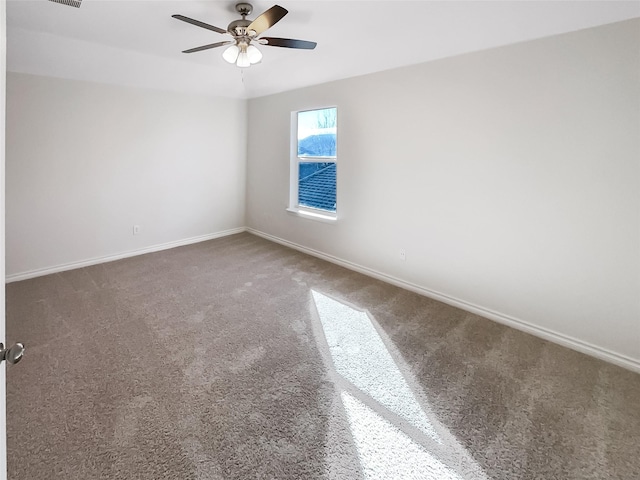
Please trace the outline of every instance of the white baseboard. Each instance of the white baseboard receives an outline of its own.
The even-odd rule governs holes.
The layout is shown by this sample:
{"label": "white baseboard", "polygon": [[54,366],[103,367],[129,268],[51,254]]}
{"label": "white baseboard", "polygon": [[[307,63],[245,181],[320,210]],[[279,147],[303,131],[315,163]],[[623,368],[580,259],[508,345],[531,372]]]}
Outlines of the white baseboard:
{"label": "white baseboard", "polygon": [[247,232],[269,240],[355,271],[459,308],[541,338],[603,360],[630,370],[640,373],[640,360],[635,359],[554,331],[533,324],[451,296],[405,281],[401,279],[369,268],[289,241],[248,227]]}
{"label": "white baseboard", "polygon": [[173,248],[201,242],[246,231],[246,227],[239,227],[218,232],[165,243],[151,246],[107,256],[93,258],[80,261],[63,264],[50,267],[23,272],[7,275],[5,279],[5,283],[9,283],[74,269],[100,264],[135,256]]}

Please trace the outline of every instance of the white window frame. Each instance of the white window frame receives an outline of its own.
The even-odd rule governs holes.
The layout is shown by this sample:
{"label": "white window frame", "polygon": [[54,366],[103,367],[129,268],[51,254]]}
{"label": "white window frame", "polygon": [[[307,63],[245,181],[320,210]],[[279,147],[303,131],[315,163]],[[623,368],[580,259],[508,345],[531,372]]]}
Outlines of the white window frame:
{"label": "white window frame", "polygon": [[299,164],[303,162],[323,162],[336,164],[336,185],[338,176],[338,134],[336,130],[336,157],[318,157],[298,156],[298,114],[302,112],[335,108],[337,117],[338,111],[337,106],[325,106],[321,107],[299,110],[291,112],[290,157],[290,185],[289,206],[286,211],[302,217],[314,220],[334,223],[338,217],[338,193],[336,188],[336,212],[304,206],[298,204],[299,196],[298,184],[299,178]]}

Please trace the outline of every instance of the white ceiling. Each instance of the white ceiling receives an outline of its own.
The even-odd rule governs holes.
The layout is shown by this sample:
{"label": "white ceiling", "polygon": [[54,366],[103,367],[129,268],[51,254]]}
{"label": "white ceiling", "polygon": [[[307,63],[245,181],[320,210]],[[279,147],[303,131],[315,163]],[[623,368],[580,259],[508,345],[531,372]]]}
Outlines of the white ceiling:
{"label": "white ceiling", "polygon": [[[225,29],[230,21],[240,18],[234,9],[235,1],[83,0],[79,9],[45,0],[7,0],[7,69],[11,71],[117,84],[229,97],[250,98],[306,86],[577,30],[640,16],[640,1],[455,1],[346,1],[276,0],[290,12],[264,35],[316,41],[319,47],[312,51],[262,46],[263,63],[242,70],[223,61],[221,48],[189,54],[180,53],[185,49],[224,40],[229,37],[173,19],[170,15],[178,13]],[[276,2],[255,0],[251,20]]]}

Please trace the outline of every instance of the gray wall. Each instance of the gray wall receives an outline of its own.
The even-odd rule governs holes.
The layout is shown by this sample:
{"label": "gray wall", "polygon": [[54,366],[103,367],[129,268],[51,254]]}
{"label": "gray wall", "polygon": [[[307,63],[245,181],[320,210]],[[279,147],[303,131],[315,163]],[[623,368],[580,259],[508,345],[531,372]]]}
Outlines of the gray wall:
{"label": "gray wall", "polygon": [[[12,275],[57,268],[77,262],[81,262],[244,227],[246,147],[246,101],[180,94],[12,73],[7,74],[6,164],[7,201],[6,224],[7,274]],[[134,236],[132,230],[134,223],[141,226],[140,234]]]}
{"label": "gray wall", "polygon": [[[640,365],[640,21],[633,20],[592,29],[250,100],[247,177],[247,224],[251,229],[397,280],[422,291],[512,325],[635,368]],[[286,212],[289,190],[290,111],[338,105],[338,222],[331,224],[304,219]],[[399,260],[399,249],[406,249],[406,262]]]}

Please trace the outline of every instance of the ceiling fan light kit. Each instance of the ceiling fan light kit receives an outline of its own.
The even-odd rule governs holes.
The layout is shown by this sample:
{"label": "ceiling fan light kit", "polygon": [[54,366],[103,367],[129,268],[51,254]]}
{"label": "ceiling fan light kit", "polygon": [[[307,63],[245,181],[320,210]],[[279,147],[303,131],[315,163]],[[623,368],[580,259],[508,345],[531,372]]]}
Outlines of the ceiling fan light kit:
{"label": "ceiling fan light kit", "polygon": [[258,36],[271,27],[285,16],[289,12],[279,5],[275,5],[260,15],[253,21],[245,19],[254,9],[250,3],[237,3],[235,9],[243,18],[231,22],[226,30],[179,14],[172,15],[173,18],[219,33],[231,35],[233,40],[214,43],[186,50],[182,53],[192,53],[222,46],[231,45],[221,54],[224,60],[241,68],[246,68],[262,61],[263,54],[252,42],[262,45],[299,49],[314,49],[317,43],[308,41],[283,38],[265,37]]}
{"label": "ceiling fan light kit", "polygon": [[258,63],[262,60],[263,56],[259,49],[252,45],[240,44],[240,46],[234,44],[228,47],[223,54],[223,59],[229,63],[234,63],[239,67],[244,68],[254,64]]}

